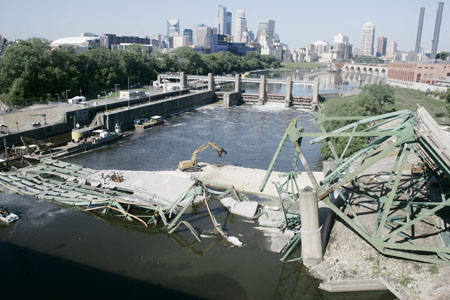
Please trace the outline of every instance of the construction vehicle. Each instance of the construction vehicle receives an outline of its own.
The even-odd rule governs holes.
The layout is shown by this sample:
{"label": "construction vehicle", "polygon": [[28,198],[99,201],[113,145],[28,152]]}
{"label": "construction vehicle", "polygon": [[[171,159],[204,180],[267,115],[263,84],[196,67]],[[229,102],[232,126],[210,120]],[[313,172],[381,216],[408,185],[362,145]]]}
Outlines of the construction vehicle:
{"label": "construction vehicle", "polygon": [[48,151],[54,144],[50,142],[46,143],[43,142],[35,139],[23,136],[20,137],[20,138],[23,144],[27,149],[29,154],[31,155],[37,151],[41,153],[44,152]]}
{"label": "construction vehicle", "polygon": [[211,147],[217,150],[219,157],[221,157],[223,153],[227,154],[227,151],[216,144],[211,142],[208,142],[202,145],[194,151],[191,159],[189,160],[180,161],[178,167],[179,170],[184,171],[200,171],[201,167],[197,164],[197,154],[209,147]]}
{"label": "construction vehicle", "polygon": [[[47,123],[47,119],[46,118],[47,114],[43,113],[44,114],[32,114],[29,116],[39,116],[43,117],[44,125],[45,125],[49,124]],[[35,122],[33,125],[33,127],[38,127],[40,126],[40,122]],[[39,124],[39,126],[35,126],[34,124]]]}

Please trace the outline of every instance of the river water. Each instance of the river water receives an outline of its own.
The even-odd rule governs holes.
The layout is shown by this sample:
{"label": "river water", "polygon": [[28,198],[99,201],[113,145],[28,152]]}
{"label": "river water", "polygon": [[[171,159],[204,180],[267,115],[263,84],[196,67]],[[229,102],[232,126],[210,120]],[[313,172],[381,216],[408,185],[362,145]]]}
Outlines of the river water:
{"label": "river water", "polygon": [[[0,260],[4,269],[0,274],[0,283],[5,293],[19,297],[52,298],[124,298],[150,297],[158,299],[182,299],[199,298],[222,299],[352,299],[389,299],[389,294],[384,292],[341,294],[329,294],[318,289],[319,281],[310,276],[300,263],[283,264],[279,262],[280,255],[266,250],[259,236],[245,237],[246,245],[241,248],[231,248],[216,238],[203,240],[199,244],[188,234],[168,234],[158,228],[147,228],[113,219],[108,219],[58,206],[26,196],[0,193],[0,202],[22,218],[15,224],[0,227]],[[229,153],[220,160],[212,149],[204,151],[199,155],[199,161],[212,163],[221,162],[245,167],[266,169],[290,120],[296,116],[306,131],[318,131],[312,115],[292,108],[288,109],[278,106],[243,106],[228,108],[209,106],[167,119],[166,124],[141,133],[135,133],[116,144],[71,158],[67,161],[95,169],[160,170],[174,170],[180,160],[188,159],[195,148],[208,141],[214,142],[226,149]],[[313,170],[319,170],[321,164],[320,145],[309,145],[308,140],[304,140],[302,146],[308,161]],[[279,172],[292,170],[293,147],[288,143],[276,167]],[[240,223],[232,218],[230,223]],[[241,228],[249,225],[242,222]]]}

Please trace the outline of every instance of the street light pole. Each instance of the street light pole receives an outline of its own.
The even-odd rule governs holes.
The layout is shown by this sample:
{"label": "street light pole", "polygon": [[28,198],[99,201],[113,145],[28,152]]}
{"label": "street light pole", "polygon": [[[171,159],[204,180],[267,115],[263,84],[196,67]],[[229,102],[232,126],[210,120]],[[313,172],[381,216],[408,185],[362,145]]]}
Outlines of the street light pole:
{"label": "street light pole", "polygon": [[68,100],[68,92],[70,92],[70,90],[66,90],[65,93],[66,91],[66,103]]}
{"label": "street light pole", "polygon": [[106,97],[107,95],[105,91],[100,92],[103,93],[105,96],[105,113],[107,117],[107,120],[106,129],[109,130],[109,121],[107,109],[107,99]]}
{"label": "street light pole", "polygon": [[60,97],[59,93],[55,93],[56,96],[57,94],[57,100],[59,104],[60,98]]}

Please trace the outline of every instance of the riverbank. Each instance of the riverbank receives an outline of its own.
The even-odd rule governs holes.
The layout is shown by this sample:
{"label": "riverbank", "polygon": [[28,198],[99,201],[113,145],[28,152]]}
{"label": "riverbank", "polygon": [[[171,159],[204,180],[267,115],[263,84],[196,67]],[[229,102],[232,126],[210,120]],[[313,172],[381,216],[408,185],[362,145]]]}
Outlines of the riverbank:
{"label": "riverbank", "polygon": [[[400,110],[407,109],[412,111],[416,111],[419,105],[424,107],[435,119],[440,124],[448,124],[450,120],[447,115],[446,104],[447,104],[445,100],[439,100],[429,96],[423,92],[415,90],[400,88],[394,88],[395,101],[395,105],[390,107],[393,110]],[[354,95],[350,96],[333,98],[327,98],[322,105],[324,111],[336,111],[335,107],[339,107],[347,103],[350,104],[356,102],[358,95]]]}

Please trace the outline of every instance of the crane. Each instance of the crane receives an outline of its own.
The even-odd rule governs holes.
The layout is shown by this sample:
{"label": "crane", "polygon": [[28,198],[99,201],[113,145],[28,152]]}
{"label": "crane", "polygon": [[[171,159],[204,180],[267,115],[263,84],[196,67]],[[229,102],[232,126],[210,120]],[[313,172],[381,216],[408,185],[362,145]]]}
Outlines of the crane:
{"label": "crane", "polygon": [[227,154],[227,151],[216,144],[211,142],[207,142],[199,147],[194,151],[192,156],[190,160],[186,160],[182,161],[179,162],[178,169],[182,171],[197,171],[201,169],[199,165],[197,163],[197,154],[209,147],[211,147],[217,150],[219,157],[221,157],[223,153]]}

